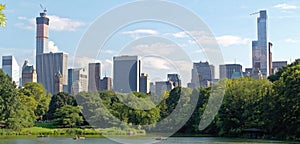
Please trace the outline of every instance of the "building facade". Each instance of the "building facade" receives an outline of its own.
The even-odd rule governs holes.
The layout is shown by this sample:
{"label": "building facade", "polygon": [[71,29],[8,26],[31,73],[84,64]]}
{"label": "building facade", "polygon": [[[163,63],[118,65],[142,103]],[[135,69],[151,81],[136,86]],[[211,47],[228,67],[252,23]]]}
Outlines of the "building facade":
{"label": "building facade", "polygon": [[20,85],[20,69],[18,64],[14,56],[2,56],[2,69],[5,74],[9,75],[12,79],[12,82],[13,80],[18,88]]}
{"label": "building facade", "polygon": [[180,74],[168,74],[167,77],[168,81],[172,81],[174,87],[181,87],[181,79],[179,75]]}
{"label": "building facade", "polygon": [[142,73],[140,77],[139,84],[139,92],[146,93],[146,94],[150,92],[150,79],[148,74],[144,73]]}
{"label": "building facade", "polygon": [[92,92],[94,91],[98,91],[100,90],[100,86],[99,83],[100,85],[101,73],[101,64],[99,63],[89,63],[88,74],[88,91]]}
{"label": "building facade", "polygon": [[252,70],[253,72],[258,70],[262,72],[263,77],[267,77],[269,75],[268,58],[268,49],[267,30],[267,14],[266,10],[262,10],[258,13],[261,15],[257,18],[257,30],[258,40],[254,41],[252,41]]}
{"label": "building facade", "polygon": [[40,68],[40,73],[41,73],[40,77],[38,74],[38,82],[44,85],[44,87],[48,92],[52,94],[56,94],[56,92],[54,90],[54,79],[55,75],[59,72],[62,76],[62,78],[63,90],[62,90],[58,92],[63,92],[67,86],[68,84],[68,68],[67,70],[68,64],[68,55],[64,53],[53,53],[49,52],[51,53],[44,53],[42,56],[42,64]]}
{"label": "building facade", "polygon": [[140,64],[141,64],[138,56],[119,56],[113,58],[113,90],[117,92],[125,93],[129,93],[133,91],[135,91],[139,92],[139,84],[140,72],[141,72],[140,68]]}
{"label": "building facade", "polygon": [[75,69],[68,69],[68,92],[73,95],[77,95],[79,92],[83,92],[83,91],[87,92],[88,90],[88,75],[86,69],[82,68],[77,68]]}
{"label": "building facade", "polygon": [[210,85],[208,84],[215,79],[215,69],[213,65],[209,65],[209,63],[207,62],[201,62],[201,61],[198,63],[193,63],[192,75],[191,84],[189,85],[193,86],[193,88],[201,86],[205,87]]}
{"label": "building facade", "polygon": [[233,74],[233,73],[238,72],[238,73],[242,73],[242,65],[238,64],[226,64],[224,65],[220,65],[219,68],[220,75],[220,79],[226,78],[231,79]]}
{"label": "building facade", "polygon": [[172,82],[170,81],[158,81],[156,82],[155,83],[155,93],[157,96],[161,96],[165,91],[169,91],[173,89],[174,87]]}
{"label": "building facade", "polygon": [[36,71],[33,66],[34,65],[29,65],[29,64],[28,60],[25,60],[25,61],[22,68],[22,85],[23,87],[26,83],[33,82],[37,82],[37,76]]}
{"label": "building facade", "polygon": [[287,65],[287,61],[273,61],[272,64],[272,71],[274,75],[276,72],[278,72],[279,69]]}
{"label": "building facade", "polygon": [[112,78],[108,77],[105,76],[104,78],[100,80],[100,91],[112,91]]}

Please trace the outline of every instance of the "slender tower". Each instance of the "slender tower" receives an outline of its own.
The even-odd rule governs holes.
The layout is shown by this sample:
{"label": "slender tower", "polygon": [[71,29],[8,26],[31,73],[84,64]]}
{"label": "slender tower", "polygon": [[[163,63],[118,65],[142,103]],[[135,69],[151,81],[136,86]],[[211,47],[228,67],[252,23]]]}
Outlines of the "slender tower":
{"label": "slender tower", "polygon": [[268,69],[269,71],[268,62],[268,52],[267,33],[267,14],[266,10],[262,10],[258,13],[261,15],[257,18],[257,30],[258,40],[254,41],[252,41],[252,65],[253,71],[258,70],[260,70],[263,76],[266,77],[269,75]]}
{"label": "slender tower", "polygon": [[41,75],[43,74],[43,66],[42,68],[43,60],[43,55],[48,46],[48,32],[49,22],[49,18],[46,17],[46,13],[47,11],[45,8],[41,14],[40,12],[40,17],[37,17],[36,20],[37,27],[36,36],[36,69],[38,82],[42,83],[42,79]]}

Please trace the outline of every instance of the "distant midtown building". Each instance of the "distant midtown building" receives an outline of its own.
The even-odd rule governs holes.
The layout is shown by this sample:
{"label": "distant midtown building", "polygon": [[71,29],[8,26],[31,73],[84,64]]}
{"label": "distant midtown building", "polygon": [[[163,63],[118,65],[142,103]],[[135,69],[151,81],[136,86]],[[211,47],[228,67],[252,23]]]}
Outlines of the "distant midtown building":
{"label": "distant midtown building", "polygon": [[87,92],[88,90],[88,78],[86,69],[82,68],[77,68],[75,69],[68,69],[68,92],[73,95],[77,95],[79,92],[83,92],[83,91]]}
{"label": "distant midtown building", "polygon": [[273,61],[272,64],[272,70],[274,75],[276,72],[278,72],[278,70],[287,65],[287,61]]}
{"label": "distant midtown building", "polygon": [[154,82],[150,82],[150,90],[151,94],[155,94],[156,93],[155,84]]}
{"label": "distant midtown building", "polygon": [[252,71],[261,71],[263,77],[267,77],[269,74],[269,69],[268,64],[269,66],[268,57],[268,49],[267,30],[267,14],[266,10],[262,10],[258,13],[261,15],[257,18],[257,30],[258,40],[254,41],[252,41]]}
{"label": "distant midtown building", "polygon": [[192,76],[191,83],[188,85],[193,86],[190,88],[193,88],[201,86],[205,87],[209,86],[211,82],[215,79],[215,69],[213,65],[209,65],[209,63],[207,62],[201,62],[201,61],[198,63],[193,63]]}
{"label": "distant midtown building", "polygon": [[12,82],[13,80],[18,88],[20,85],[20,69],[18,64],[14,56],[2,56],[2,69],[5,74],[9,75],[12,79]]}
{"label": "distant midtown building", "polygon": [[[224,65],[220,65],[219,68],[220,75],[220,79],[226,78],[231,79],[233,74],[235,73],[235,76],[238,73],[243,73],[242,72],[242,65],[238,64],[226,64]],[[236,73],[234,72],[238,72]]]}
{"label": "distant midtown building", "polygon": [[92,92],[94,91],[98,91],[100,90],[100,86],[99,83],[100,85],[101,73],[101,64],[99,63],[89,63],[89,67],[88,72],[89,70],[88,79],[88,91]]}
{"label": "distant midtown building", "polygon": [[139,84],[139,92],[146,93],[146,94],[150,92],[150,79],[148,74],[144,73],[142,73],[140,77]]}
{"label": "distant midtown building", "polygon": [[29,64],[28,60],[25,60],[25,61],[22,68],[22,85],[23,87],[26,83],[33,82],[37,82],[37,76],[36,71],[33,66],[34,65],[29,65]]}
{"label": "distant midtown building", "polygon": [[[67,68],[68,66],[68,55],[64,53],[45,53],[48,48],[48,36],[49,18],[46,17],[46,10],[43,11],[45,12],[40,13],[40,17],[36,17],[37,30],[36,35],[36,63],[37,81],[42,84],[48,92],[48,93],[55,94],[58,92],[61,92],[67,89],[67,85],[68,81],[67,82],[68,74]],[[60,85],[57,84],[58,76],[62,76],[58,80],[62,79],[59,84]],[[63,86],[61,90],[60,86],[61,82]]]}
{"label": "distant midtown building", "polygon": [[163,92],[172,90],[174,88],[173,83],[174,82],[168,81],[157,81],[159,82],[155,82],[155,88],[156,92],[154,93],[158,96],[160,96],[164,93]]}
{"label": "distant midtown building", "polygon": [[241,72],[233,72],[230,78],[231,79],[239,78],[243,77],[243,72],[239,71]]}
{"label": "distant midtown building", "polygon": [[174,87],[181,87],[181,79],[179,75],[177,74],[169,74],[167,75],[168,81],[171,81],[172,82]]}
{"label": "distant midtown building", "polygon": [[104,78],[100,80],[100,91],[112,91],[112,78],[108,77],[105,76]]}
{"label": "distant midtown building", "polygon": [[60,92],[63,92],[63,87],[64,89],[63,85],[64,87],[63,82],[63,75],[59,72],[61,71],[57,71],[55,74],[54,78],[54,82],[53,86],[54,84],[53,92],[52,94],[56,94]]}
{"label": "distant midtown building", "polygon": [[117,92],[125,93],[129,93],[133,91],[135,91],[139,92],[139,81],[141,69],[140,65],[141,63],[138,56],[119,56],[113,58],[113,90]]}

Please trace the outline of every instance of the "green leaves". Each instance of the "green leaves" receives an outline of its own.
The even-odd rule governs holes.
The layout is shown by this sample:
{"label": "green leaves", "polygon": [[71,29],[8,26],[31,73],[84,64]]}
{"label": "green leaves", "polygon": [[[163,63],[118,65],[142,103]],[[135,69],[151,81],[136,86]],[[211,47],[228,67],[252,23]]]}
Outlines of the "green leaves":
{"label": "green leaves", "polygon": [[6,18],[2,11],[5,9],[5,5],[1,4],[0,5],[0,26],[2,26],[2,27],[6,25]]}
{"label": "green leaves", "polygon": [[82,116],[79,115],[81,111],[79,107],[77,106],[65,105],[62,107],[57,109],[55,113],[54,114],[55,118],[54,121],[56,125],[64,127],[70,127],[72,128],[80,126],[83,122],[83,120]]}

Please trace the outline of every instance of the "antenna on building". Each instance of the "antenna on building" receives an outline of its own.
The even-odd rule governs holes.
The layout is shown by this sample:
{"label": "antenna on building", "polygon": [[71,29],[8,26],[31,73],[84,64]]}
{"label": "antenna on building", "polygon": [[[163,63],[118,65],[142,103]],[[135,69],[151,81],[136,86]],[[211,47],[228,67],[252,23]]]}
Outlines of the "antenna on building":
{"label": "antenna on building", "polygon": [[47,10],[41,3],[40,6],[42,9],[45,14],[47,11]]}

